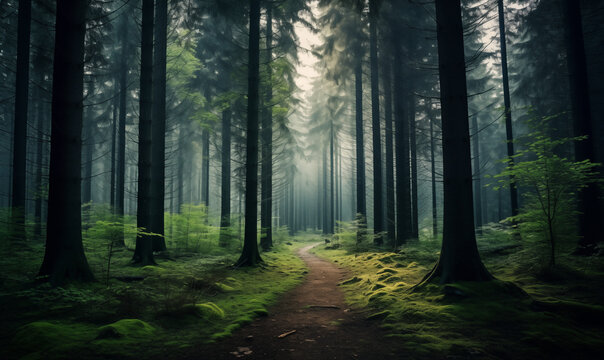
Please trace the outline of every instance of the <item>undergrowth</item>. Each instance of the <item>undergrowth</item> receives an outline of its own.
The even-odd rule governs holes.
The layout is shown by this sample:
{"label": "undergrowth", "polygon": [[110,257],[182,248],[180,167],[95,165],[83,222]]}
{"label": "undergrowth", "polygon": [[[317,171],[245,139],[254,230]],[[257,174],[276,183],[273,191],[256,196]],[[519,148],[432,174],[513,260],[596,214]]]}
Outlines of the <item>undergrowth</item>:
{"label": "undergrowth", "polygon": [[[0,305],[2,309],[0,333],[0,358],[54,359],[65,358],[91,359],[104,358],[145,358],[184,351],[192,346],[215,341],[230,334],[256,317],[266,315],[269,307],[280,295],[300,282],[305,274],[305,264],[293,253],[310,239],[291,239],[279,243],[270,251],[262,254],[265,263],[262,267],[232,270],[231,266],[241,250],[236,243],[226,248],[219,248],[216,240],[206,253],[174,251],[156,257],[159,266],[134,267],[130,265],[132,253],[128,247],[117,246],[112,249],[110,277],[106,278],[107,266],[107,229],[115,224],[106,218],[90,216],[93,225],[84,231],[84,243],[88,259],[98,281],[93,283],[51,288],[49,284],[35,283],[35,277],[43,256],[43,243],[28,241],[28,246],[18,250],[4,251],[0,259],[2,270],[0,274]],[[126,246],[130,245],[130,230],[126,230]]]}
{"label": "undergrowth", "polygon": [[[498,280],[488,282],[469,282],[446,285],[429,284],[421,287],[415,287],[434,265],[439,255],[440,241],[427,238],[401,246],[394,252],[375,248],[358,251],[351,237],[337,250],[327,244],[312,250],[317,254],[341,265],[350,271],[350,277],[340,283],[351,306],[364,312],[368,319],[378,321],[392,337],[400,338],[405,349],[406,358],[418,359],[465,358],[475,359],[528,358],[597,358],[604,348],[604,339],[601,335],[604,321],[604,290],[600,287],[604,277],[603,258],[587,258],[568,255],[560,257],[561,265],[553,269],[547,267],[547,258],[540,255],[542,251],[535,243],[520,243],[500,225],[486,226],[478,240],[479,249],[486,266]],[[571,254],[570,248],[560,254]]]}

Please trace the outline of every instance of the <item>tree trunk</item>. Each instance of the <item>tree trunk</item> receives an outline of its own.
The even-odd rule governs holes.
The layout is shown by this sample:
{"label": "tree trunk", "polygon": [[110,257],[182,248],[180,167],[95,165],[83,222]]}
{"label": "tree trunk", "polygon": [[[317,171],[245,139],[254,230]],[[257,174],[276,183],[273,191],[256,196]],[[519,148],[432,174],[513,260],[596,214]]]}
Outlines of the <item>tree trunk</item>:
{"label": "tree trunk", "polygon": [[128,16],[124,13],[121,20],[121,54],[119,81],[119,122],[117,140],[117,155],[116,178],[116,200],[115,202],[117,215],[123,216],[125,212],[124,195],[125,197],[125,183],[126,167],[125,162],[126,140],[127,99],[128,85],[128,34],[129,30],[128,21]]}
{"label": "tree trunk", "polygon": [[[36,124],[37,130],[35,180],[35,208],[34,213],[35,221],[34,234],[37,238],[42,236],[42,214],[44,195],[42,179],[43,179],[42,173],[44,158],[44,149],[45,131],[44,127],[46,113],[43,98],[42,90],[36,90],[36,97],[38,100],[36,106]],[[37,80],[40,85],[44,80],[44,74],[42,71],[38,71]]]}
{"label": "tree trunk", "polygon": [[271,65],[272,59],[272,40],[273,36],[272,29],[272,11],[271,4],[267,1],[266,18],[267,16],[266,33],[266,59],[267,77],[262,119],[262,157],[261,180],[261,245],[264,251],[269,249],[273,246],[272,237],[272,100],[272,69]]}
{"label": "tree trunk", "polygon": [[[575,161],[595,160],[594,135],[592,122],[589,85],[584,44],[580,2],[578,1],[562,0],[565,29],[567,56],[567,63],[569,75],[570,95],[573,123],[573,136],[588,136],[585,140],[574,142]],[[578,220],[580,241],[576,253],[590,255],[597,252],[597,243],[604,239],[602,221],[604,219],[602,206],[599,200],[601,194],[597,184],[591,183],[579,193],[578,200],[579,222]]]}
{"label": "tree trunk", "polygon": [[257,214],[258,162],[258,144],[259,90],[259,55],[260,25],[260,0],[250,0],[249,52],[248,69],[248,95],[247,118],[246,174],[245,187],[246,198],[245,199],[245,220],[244,245],[241,256],[235,265],[236,267],[245,266],[254,266],[263,261],[258,252],[257,233]]}
{"label": "tree trunk", "polygon": [[[154,0],[143,0],[142,5],[141,50],[139,123],[138,164],[137,227],[146,232],[151,231],[151,214],[150,210],[152,199],[151,188],[152,174],[152,113],[153,107],[152,99],[153,45]],[[136,240],[136,246],[132,262],[145,266],[155,264],[153,257],[153,236],[138,234]]]}
{"label": "tree trunk", "polygon": [[11,223],[13,227],[12,234],[13,242],[18,243],[26,241],[25,218],[26,174],[28,105],[29,95],[29,82],[31,15],[31,0],[20,0],[18,8],[17,51],[17,62],[15,84],[15,101],[13,135],[12,204],[12,219]]}
{"label": "tree trunk", "polygon": [[363,228],[366,224],[367,211],[366,213],[366,187],[365,164],[363,111],[363,99],[362,76],[362,54],[359,49],[357,53],[358,58],[355,64],[355,107],[356,149],[356,195],[357,201],[356,208],[356,213],[359,218],[359,226]]}
{"label": "tree trunk", "polygon": [[[378,56],[377,40],[378,12],[377,0],[369,0],[370,38],[371,88],[372,114],[373,150],[374,197],[374,233],[379,235],[383,230],[383,206],[382,195],[383,197],[382,184],[383,180],[382,169],[381,139],[380,122],[379,93]],[[376,245],[381,245],[383,241],[380,236],[377,236],[374,241]]]}
{"label": "tree trunk", "polygon": [[57,2],[52,98],[51,133],[51,156],[50,160],[47,235],[44,259],[38,276],[46,277],[54,285],[60,285],[69,280],[82,281],[92,281],[94,278],[87,261],[82,244],[81,225],[81,161],[82,131],[84,43],[88,2],[84,1],[75,2]]}
{"label": "tree trunk", "polygon": [[166,251],[166,246],[164,237],[165,177],[165,135],[166,113],[166,64],[168,12],[167,0],[156,0],[156,7],[154,31],[153,98],[152,140],[151,177],[150,222],[151,232],[158,235],[153,237],[153,251]]}
{"label": "tree trunk", "polygon": [[329,178],[330,182],[329,201],[329,207],[330,211],[329,220],[329,229],[331,234],[334,234],[335,210],[335,197],[334,178],[335,174],[334,155],[334,138],[333,117],[330,121],[330,173]]}
{"label": "tree trunk", "polygon": [[434,137],[433,122],[433,118],[434,117],[430,116],[430,147],[431,169],[431,179],[432,201],[432,220],[433,234],[433,238],[436,238],[438,233],[437,201],[436,182],[435,159],[435,150]]}
{"label": "tree trunk", "polygon": [[[82,204],[89,204],[92,200],[92,176],[93,154],[95,146],[94,135],[93,136],[94,117],[93,104],[91,101],[86,107],[86,115],[84,119],[84,123],[83,140],[84,144],[83,149],[85,154],[84,163],[84,171],[82,185]],[[94,81],[92,77],[88,83],[87,95],[85,96],[89,99],[92,99],[94,91]],[[85,216],[84,220],[85,226],[88,226],[88,216]],[[92,208],[88,207],[87,213],[89,214]]]}
{"label": "tree trunk", "polygon": [[475,220],[476,232],[482,236],[482,228],[483,224],[482,215],[482,194],[480,163],[479,138],[479,130],[477,121],[477,117],[476,115],[472,117],[472,128],[474,129],[474,133],[472,137],[473,159],[474,166],[473,167],[474,187],[475,209]]}
{"label": "tree trunk", "polygon": [[443,238],[440,258],[431,273],[423,281],[429,281],[439,277],[442,284],[460,281],[481,281],[493,279],[482,263],[478,252],[474,230],[472,182],[467,96],[466,74],[460,0],[436,0],[436,14],[442,118],[444,201]]}
{"label": "tree trunk", "polygon": [[221,220],[220,225],[221,229],[219,243],[223,247],[227,247],[231,241],[230,230],[231,196],[231,109],[228,108],[222,111],[222,148],[221,171]]}
{"label": "tree trunk", "polygon": [[412,227],[411,225],[412,231],[411,237],[414,239],[418,239],[419,234],[418,203],[418,192],[417,169],[417,155],[416,144],[415,101],[413,93],[410,93],[408,98],[409,110],[407,113],[409,117],[409,140],[411,164],[411,189],[412,187],[411,199],[412,217],[411,215]]}
{"label": "tree trunk", "polygon": [[[512,123],[511,105],[509,85],[508,75],[507,54],[506,40],[505,21],[505,16],[503,4],[503,0],[498,0],[499,23],[501,55],[504,98],[504,109],[506,129],[507,151],[509,162],[509,166],[513,166],[514,162],[514,149]],[[517,189],[514,183],[514,179],[512,175],[511,179],[512,183],[510,187],[511,211],[513,216],[518,215],[518,198]]]}
{"label": "tree trunk", "polygon": [[331,233],[330,230],[330,223],[329,218],[331,202],[328,202],[329,197],[328,197],[327,174],[327,158],[326,149],[324,149],[322,158],[323,162],[322,176],[323,178],[323,205],[324,203],[323,210],[323,234],[327,235]]}
{"label": "tree trunk", "polygon": [[406,243],[411,236],[411,207],[410,184],[409,147],[409,142],[407,117],[404,112],[404,98],[406,95],[403,89],[402,62],[401,50],[399,45],[395,41],[394,48],[394,71],[395,127],[395,134],[396,142],[395,146],[396,158],[396,207],[397,211],[396,222],[396,245],[400,245]]}
{"label": "tree trunk", "polygon": [[202,131],[202,158],[201,181],[202,186],[201,189],[201,202],[206,206],[206,210],[209,206],[209,164],[210,156],[209,152],[210,148],[209,143],[210,135],[208,129],[204,128]]}
{"label": "tree trunk", "polygon": [[386,167],[386,207],[387,239],[389,245],[394,246],[394,241],[396,237],[395,220],[394,164],[394,159],[392,117],[392,82],[390,60],[389,56],[384,62],[383,72],[384,86],[385,126],[385,133],[386,137],[385,141]]}
{"label": "tree trunk", "polygon": [[112,118],[111,151],[111,156],[110,163],[111,161],[110,184],[110,205],[112,213],[115,213],[115,203],[116,163],[116,156],[117,134],[117,125],[119,113],[119,83],[116,77],[115,81],[114,92],[114,98],[112,106]]}

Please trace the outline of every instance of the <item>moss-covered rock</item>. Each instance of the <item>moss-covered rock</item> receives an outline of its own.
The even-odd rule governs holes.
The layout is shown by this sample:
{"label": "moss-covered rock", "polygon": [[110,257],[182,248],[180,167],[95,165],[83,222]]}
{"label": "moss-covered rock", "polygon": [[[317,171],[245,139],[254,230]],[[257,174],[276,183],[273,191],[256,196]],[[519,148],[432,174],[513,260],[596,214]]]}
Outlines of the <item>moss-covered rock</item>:
{"label": "moss-covered rock", "polygon": [[119,338],[142,339],[149,339],[155,331],[155,328],[146,322],[138,319],[123,319],[108,325],[102,326],[98,329],[97,339]]}

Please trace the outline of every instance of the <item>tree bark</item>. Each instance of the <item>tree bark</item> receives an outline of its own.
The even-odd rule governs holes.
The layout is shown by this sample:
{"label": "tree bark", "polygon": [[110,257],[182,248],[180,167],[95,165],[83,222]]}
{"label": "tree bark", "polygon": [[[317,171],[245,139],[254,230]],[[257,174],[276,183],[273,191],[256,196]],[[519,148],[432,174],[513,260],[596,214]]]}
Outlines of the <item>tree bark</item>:
{"label": "tree bark", "polygon": [[475,221],[476,231],[478,234],[482,234],[482,228],[483,224],[482,215],[482,194],[480,163],[479,136],[479,131],[477,119],[476,115],[472,117],[472,128],[474,129],[474,133],[472,137],[473,159],[474,167],[473,165],[474,188],[475,210]]}
{"label": "tree bark", "polygon": [[[152,200],[151,188],[152,174],[152,112],[153,108],[152,104],[153,40],[154,12],[154,0],[142,0],[141,53],[139,123],[138,164],[138,187],[137,210],[137,227],[146,232],[151,231],[151,215],[150,208]],[[138,234],[136,240],[136,246],[132,261],[143,266],[156,264],[153,258],[153,236]]]}
{"label": "tree bark", "polygon": [[121,53],[119,80],[119,120],[117,140],[117,154],[116,177],[116,197],[115,206],[117,215],[123,216],[125,212],[124,200],[125,192],[125,173],[126,169],[125,162],[126,138],[127,101],[128,81],[128,36],[129,30],[127,13],[123,13],[121,21],[120,30],[121,36],[120,41],[122,46]]}
{"label": "tree bark", "polygon": [[236,267],[247,266],[255,266],[262,261],[258,250],[257,235],[257,215],[258,161],[258,137],[259,97],[259,55],[260,25],[260,0],[250,0],[249,31],[249,38],[248,81],[247,131],[246,163],[245,198],[245,219],[244,244],[241,256],[235,265]]}
{"label": "tree bark", "polygon": [[419,234],[418,203],[417,159],[416,138],[415,101],[413,93],[410,93],[408,98],[409,110],[407,113],[409,117],[409,141],[411,165],[411,186],[412,190],[411,195],[411,207],[412,211],[411,218],[412,224],[411,228],[412,230],[411,237],[414,239],[418,239]]}
{"label": "tree bark", "polygon": [[436,182],[435,159],[434,129],[433,128],[433,118],[434,117],[430,116],[430,147],[431,169],[431,180],[432,202],[432,222],[433,238],[436,238],[438,233],[437,201]]}
{"label": "tree bark", "polygon": [[364,227],[366,224],[367,211],[366,210],[366,192],[365,160],[363,114],[363,96],[362,73],[362,60],[361,45],[357,53],[357,60],[355,64],[355,102],[356,154],[356,199],[357,197],[356,212],[360,227]]}
{"label": "tree bark", "polygon": [[[383,214],[383,203],[382,199],[383,193],[382,184],[383,180],[382,169],[381,139],[380,122],[379,93],[378,49],[377,41],[377,31],[378,11],[377,0],[369,0],[370,38],[371,88],[372,114],[373,150],[374,207],[374,233],[378,234],[382,232],[384,219]],[[374,241],[376,245],[381,245],[383,241],[380,236],[377,236]]]}
{"label": "tree bark", "polygon": [[466,74],[460,0],[436,0],[436,14],[441,102],[443,145],[444,214],[442,247],[439,260],[431,273],[427,275],[423,282],[439,278],[441,283],[448,283],[460,281],[481,281],[493,279],[482,263],[478,252],[474,230],[472,182],[467,96]]}
{"label": "tree bark", "polygon": [[166,66],[168,11],[167,0],[156,0],[156,5],[154,31],[153,98],[152,138],[151,179],[150,218],[150,231],[157,235],[153,235],[153,251],[165,251],[166,247],[164,235],[165,181],[165,141],[166,107]]}
{"label": "tree bark", "polygon": [[94,280],[83,249],[81,230],[81,160],[83,104],[84,43],[88,2],[84,1],[70,2],[58,1],[56,9],[56,23],[53,76],[51,123],[51,145],[47,231],[46,245],[44,259],[39,272],[39,276],[46,278],[54,285],[60,285],[67,281],[90,281]]}
{"label": "tree bark", "polygon": [[[562,0],[563,17],[565,22],[565,30],[567,57],[573,125],[573,136],[588,136],[585,140],[575,141],[574,148],[576,161],[590,160],[595,161],[594,135],[592,122],[589,86],[584,43],[580,3],[576,1]],[[597,243],[604,239],[604,230],[602,225],[603,215],[602,205],[599,199],[601,194],[597,184],[591,183],[578,194],[579,228],[580,239],[576,253],[590,255],[597,252]]]}
{"label": "tree bark", "polygon": [[25,218],[26,174],[27,140],[28,104],[29,96],[30,37],[31,31],[31,0],[20,0],[18,10],[17,41],[17,62],[15,84],[15,101],[13,133],[12,205],[11,215],[12,219],[11,224],[13,228],[11,232],[13,242],[18,243],[26,241]]}
{"label": "tree bark", "polygon": [[[84,172],[82,182],[82,202],[84,205],[89,204],[92,200],[92,175],[93,155],[95,144],[93,132],[94,117],[93,104],[91,103],[86,106],[86,115],[84,119],[84,123],[83,140],[84,144],[83,148],[85,156],[84,161]],[[94,80],[89,78],[87,93],[86,97],[90,99],[93,97],[94,89]],[[85,215],[84,222],[88,224],[88,216]],[[90,207],[88,207],[88,213],[91,211]]]}
{"label": "tree bark", "polygon": [[272,96],[272,69],[271,65],[272,59],[272,41],[273,37],[272,26],[272,11],[271,4],[267,1],[266,18],[267,16],[266,33],[266,63],[267,75],[265,95],[262,118],[262,157],[261,180],[261,245],[264,251],[269,249],[273,246],[272,237],[272,139]]}
{"label": "tree bark", "polygon": [[406,243],[411,236],[411,206],[410,183],[409,147],[408,124],[403,105],[405,94],[403,85],[402,64],[402,56],[400,47],[395,41],[394,46],[394,70],[395,128],[395,134],[396,142],[395,146],[396,158],[396,207],[397,211],[396,222],[396,242],[395,246]]}
{"label": "tree bark", "polygon": [[227,247],[231,241],[230,230],[231,196],[231,109],[228,108],[222,111],[222,141],[221,178],[221,220],[220,225],[221,229],[219,241],[220,246]]}
{"label": "tree bark", "polygon": [[386,167],[386,207],[387,241],[389,245],[394,246],[394,241],[396,237],[395,218],[394,163],[393,135],[392,120],[392,83],[390,59],[389,57],[383,62],[384,96],[385,118],[385,133],[386,137],[385,141]]}
{"label": "tree bark", "polygon": [[[502,74],[504,97],[504,109],[506,129],[507,151],[509,163],[509,166],[513,166],[514,162],[514,142],[512,123],[511,105],[508,74],[507,54],[505,23],[505,16],[503,4],[503,0],[498,0],[499,26],[502,69]],[[510,179],[512,183],[510,187],[511,210],[512,216],[518,215],[518,198],[517,189],[514,183],[513,175]]]}

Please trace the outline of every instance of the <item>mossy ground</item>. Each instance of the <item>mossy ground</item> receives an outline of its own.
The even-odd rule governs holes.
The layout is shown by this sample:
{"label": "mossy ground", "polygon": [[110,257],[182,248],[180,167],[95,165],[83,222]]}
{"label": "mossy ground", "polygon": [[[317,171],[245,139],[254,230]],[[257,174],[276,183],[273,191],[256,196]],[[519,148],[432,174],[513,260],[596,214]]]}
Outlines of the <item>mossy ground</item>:
{"label": "mossy ground", "polygon": [[440,242],[430,238],[401,247],[396,253],[377,249],[355,252],[359,247],[348,244],[336,249],[323,245],[312,250],[318,255],[331,260],[350,270],[352,276],[340,284],[347,294],[347,300],[353,307],[366,311],[367,318],[377,321],[390,332],[390,336],[400,338],[407,358],[414,359],[468,358],[476,359],[599,358],[604,350],[604,290],[601,285],[604,278],[604,257],[585,258],[570,255],[571,249],[560,249],[560,266],[553,270],[543,267],[542,250],[531,244],[522,243],[498,230],[492,230],[479,237],[479,248],[484,262],[497,280],[490,282],[474,283],[470,282],[447,285],[430,284],[420,287],[414,287],[433,266],[438,257]]}
{"label": "mossy ground", "polygon": [[302,261],[295,255],[295,251],[307,243],[310,238],[300,238],[281,243],[271,251],[261,254],[265,262],[261,267],[236,269],[230,267],[237,258],[239,249],[234,247],[220,255],[220,250],[213,251],[213,255],[198,253],[172,252],[170,256],[157,256],[157,266],[136,267],[130,266],[131,250],[119,247],[112,255],[110,279],[107,286],[104,271],[107,264],[101,249],[85,243],[90,264],[99,281],[87,284],[76,283],[65,287],[52,288],[47,284],[34,282],[43,254],[43,245],[34,243],[17,252],[1,254],[0,305],[2,309],[0,333],[0,359],[20,358],[35,359],[72,358],[86,359],[107,358],[164,358],[181,350],[227,336],[256,317],[268,315],[267,308],[276,301],[281,294],[297,285],[303,279],[306,269]]}

